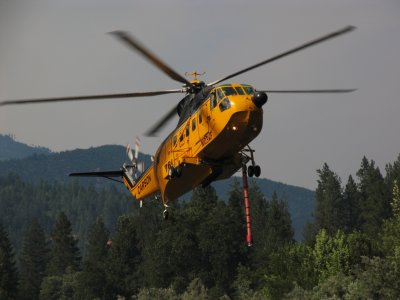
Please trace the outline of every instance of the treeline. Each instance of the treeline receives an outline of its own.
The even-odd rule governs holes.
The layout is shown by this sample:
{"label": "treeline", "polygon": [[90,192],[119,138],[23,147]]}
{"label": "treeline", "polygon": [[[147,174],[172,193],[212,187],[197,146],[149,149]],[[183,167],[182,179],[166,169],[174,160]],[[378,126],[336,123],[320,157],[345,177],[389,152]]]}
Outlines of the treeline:
{"label": "treeline", "polygon": [[221,299],[398,299],[400,294],[400,155],[395,163],[387,165],[385,177],[371,160],[363,159],[355,180],[350,176],[343,187],[341,180],[326,164],[317,171],[319,175],[314,220],[306,229],[304,242],[295,242],[286,202],[274,196],[266,200],[257,186],[253,184],[250,189],[254,246],[248,249],[244,244],[245,230],[242,191],[238,183],[232,184],[228,202],[220,201],[212,187],[195,189],[190,201],[179,203],[172,209],[169,221],[164,221],[159,217],[163,207],[158,201],[147,201],[141,210],[134,210],[118,218],[114,233],[110,234],[103,218],[99,216],[93,223],[85,240],[86,250],[83,255],[77,246],[79,238],[72,229],[68,214],[59,213],[49,232],[44,230],[40,220],[31,222],[24,230],[22,247],[19,255],[14,255],[6,230],[2,227],[0,233],[0,299]]}
{"label": "treeline", "polygon": [[119,216],[128,212],[133,212],[139,208],[128,193],[121,192],[111,185],[107,185],[103,188],[90,186],[86,187],[81,185],[77,179],[68,183],[60,183],[40,181],[38,184],[27,183],[14,174],[11,174],[5,177],[0,177],[0,221],[9,231],[10,238],[18,255],[22,246],[22,236],[31,221],[35,219],[39,220],[41,225],[46,232],[50,232],[60,211],[65,212],[73,225],[73,231],[79,238],[78,247],[85,253],[86,245],[85,241],[90,227],[95,221],[98,216],[102,216],[107,227],[113,232]]}

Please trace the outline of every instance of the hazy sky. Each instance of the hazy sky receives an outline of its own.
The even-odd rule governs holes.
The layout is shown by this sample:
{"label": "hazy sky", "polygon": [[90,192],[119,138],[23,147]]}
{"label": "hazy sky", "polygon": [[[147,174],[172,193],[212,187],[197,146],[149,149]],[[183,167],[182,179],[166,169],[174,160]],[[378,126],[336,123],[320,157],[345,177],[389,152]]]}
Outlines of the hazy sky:
{"label": "hazy sky", "polygon": [[[357,26],[356,31],[293,55],[232,79],[233,82],[249,83],[260,89],[359,88],[355,93],[330,95],[285,95],[271,94],[264,108],[264,129],[252,145],[256,150],[256,161],[262,168],[262,176],[294,185],[315,188],[317,184],[316,170],[325,162],[346,181],[348,175],[357,172],[363,155],[376,161],[383,171],[386,163],[395,161],[400,151],[400,88],[400,1],[377,0],[229,1],[170,1],[68,0],[0,0],[0,100],[110,93],[116,93],[178,88],[180,84],[172,80],[106,33],[121,29],[130,32],[182,75],[188,71],[206,72],[204,80],[210,82],[263,60],[325,34],[350,25]],[[125,145],[146,130],[181,98],[180,94],[145,98],[0,107],[0,134],[12,133],[22,142],[44,146],[56,151],[110,144]],[[175,125],[175,120],[156,138],[141,138],[143,151],[150,154],[154,153],[158,145]]]}

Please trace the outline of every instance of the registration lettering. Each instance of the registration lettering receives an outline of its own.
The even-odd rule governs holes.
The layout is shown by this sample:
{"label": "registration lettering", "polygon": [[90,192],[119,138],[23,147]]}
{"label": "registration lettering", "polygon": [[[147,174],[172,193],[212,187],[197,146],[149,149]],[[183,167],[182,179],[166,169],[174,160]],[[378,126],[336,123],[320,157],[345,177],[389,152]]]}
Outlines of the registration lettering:
{"label": "registration lettering", "polygon": [[211,132],[207,132],[201,139],[201,142],[203,146],[207,144],[211,141],[212,137],[212,133]]}
{"label": "registration lettering", "polygon": [[151,175],[148,175],[139,183],[138,188],[138,195],[140,195],[143,190],[144,189],[148,186],[151,181]]}

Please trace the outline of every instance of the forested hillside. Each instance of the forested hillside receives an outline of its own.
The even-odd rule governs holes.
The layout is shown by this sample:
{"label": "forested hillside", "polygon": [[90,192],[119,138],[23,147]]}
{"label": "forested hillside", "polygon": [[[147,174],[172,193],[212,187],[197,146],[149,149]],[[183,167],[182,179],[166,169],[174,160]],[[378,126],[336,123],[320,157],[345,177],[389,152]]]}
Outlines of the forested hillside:
{"label": "forested hillside", "polygon": [[[4,161],[0,161],[0,176],[6,176],[11,173],[17,174],[24,182],[37,184],[43,181],[52,183],[56,182],[60,183],[71,183],[72,179],[67,175],[74,172],[96,171],[103,170],[118,170],[126,159],[125,147],[114,145],[105,145],[107,146],[96,147],[88,149],[79,149],[46,155],[35,155],[22,159],[15,159]],[[311,221],[311,213],[314,208],[314,192],[301,187],[297,187],[277,182],[263,178],[254,178],[261,191],[267,198],[271,198],[273,193],[276,192],[278,196],[284,198],[287,202],[291,216],[292,216],[296,239],[301,239],[303,229],[307,221]],[[86,186],[94,186],[96,190],[100,190],[110,185],[110,183],[114,185],[116,189],[127,194],[123,185],[119,184],[115,184],[102,178],[79,178],[79,184]],[[228,192],[233,184],[237,182],[241,183],[241,177],[236,180],[230,179],[217,182],[212,184],[215,188],[220,199],[228,200]],[[144,162],[147,167],[151,162],[150,155],[140,154],[139,160]],[[190,194],[183,196],[184,200],[190,198]]]}
{"label": "forested hillside", "polygon": [[[119,193],[112,191],[98,191],[89,187],[80,187],[77,183],[49,185],[39,189],[12,176],[0,179],[0,200],[8,199],[1,208],[0,243],[0,299],[249,299],[399,299],[400,293],[400,155],[395,162],[387,165],[384,175],[371,159],[363,158],[356,178],[350,177],[344,182],[326,163],[319,169],[314,222],[308,225],[304,242],[295,241],[286,202],[274,195],[267,201],[258,186],[253,184],[250,189],[254,245],[251,249],[244,246],[245,228],[241,189],[237,184],[230,187],[228,201],[221,201],[212,187],[195,189],[190,200],[177,203],[169,220],[164,222],[160,217],[162,206],[159,202],[149,201],[141,210],[121,205],[125,212],[111,225],[105,209],[92,214],[91,207],[79,207],[79,200],[89,196],[106,203]],[[49,207],[57,202],[63,212],[49,214],[50,210],[36,211],[40,219],[28,220],[30,211],[35,211],[33,198],[44,199]],[[87,233],[79,233],[79,220],[75,215],[80,211],[85,211],[92,224]],[[7,216],[16,210],[25,216],[26,222],[22,224]],[[18,256],[14,254],[14,238],[23,240]],[[86,244],[84,253],[77,246]]]}

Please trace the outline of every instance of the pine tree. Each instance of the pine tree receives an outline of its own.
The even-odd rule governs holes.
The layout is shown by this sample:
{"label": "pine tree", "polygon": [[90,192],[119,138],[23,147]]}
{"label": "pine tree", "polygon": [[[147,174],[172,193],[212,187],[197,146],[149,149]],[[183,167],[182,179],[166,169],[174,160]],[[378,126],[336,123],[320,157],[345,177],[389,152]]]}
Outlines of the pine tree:
{"label": "pine tree", "polygon": [[395,181],[400,182],[400,154],[399,154],[396,161],[392,164],[387,164],[386,167],[386,173],[385,182],[387,185],[389,190],[392,191],[393,189],[394,183]]}
{"label": "pine tree", "polygon": [[378,167],[375,167],[375,163],[372,159],[370,163],[365,156],[363,157],[360,169],[357,173],[359,180],[360,202],[360,217],[361,229],[366,233],[372,237],[376,236],[380,230],[384,219],[390,218],[390,195],[386,185]]}
{"label": "pine tree", "polygon": [[139,264],[141,259],[136,232],[135,223],[133,217],[125,216],[121,216],[118,220],[115,236],[110,247],[109,258],[107,264],[107,279],[111,287],[112,291],[111,291],[114,296],[122,296],[128,299],[137,293],[140,285],[138,273],[139,273]]}
{"label": "pine tree", "polygon": [[39,299],[40,289],[45,272],[48,256],[48,249],[44,232],[37,220],[31,221],[31,223],[24,236],[22,251],[20,257],[20,271],[19,294],[19,299]]}
{"label": "pine tree", "polygon": [[393,213],[393,217],[396,219],[400,220],[400,186],[399,181],[395,180],[394,182],[392,196],[393,194],[391,205]]}
{"label": "pine tree", "polygon": [[276,192],[274,192],[271,200],[269,204],[268,212],[266,221],[267,223],[267,236],[272,249],[277,249],[282,246],[293,241],[294,232],[293,231],[291,219],[290,214],[288,210],[287,203],[283,200],[278,200]]}
{"label": "pine tree", "polygon": [[16,299],[17,293],[17,286],[18,282],[17,271],[15,265],[13,249],[6,231],[2,224],[0,222],[0,299]]}
{"label": "pine tree", "polygon": [[83,268],[80,276],[81,288],[82,286],[81,297],[85,299],[92,299],[96,298],[103,299],[108,299],[109,297],[107,293],[106,268],[107,257],[109,248],[108,244],[109,238],[109,234],[107,229],[104,224],[103,220],[100,216],[93,225],[90,231],[88,239],[87,255],[85,257],[83,261]]}
{"label": "pine tree", "polygon": [[360,195],[358,191],[357,186],[351,175],[350,175],[343,194],[343,204],[340,209],[342,217],[341,225],[339,229],[343,230],[346,234],[356,230],[360,229],[359,225],[360,205]]}
{"label": "pine tree", "polygon": [[235,213],[231,208],[221,201],[217,205],[201,222],[197,235],[201,252],[203,264],[203,273],[200,277],[207,286],[214,287],[215,296],[222,296],[224,291],[228,291],[230,287],[232,278],[236,276],[236,269],[239,262],[243,261],[243,255],[245,252],[245,238],[241,230],[242,226],[241,219],[238,219]]}
{"label": "pine tree", "polygon": [[325,163],[322,169],[316,171],[319,175],[318,184],[316,191],[315,227],[318,232],[322,228],[326,229],[329,235],[333,235],[341,226],[341,208],[343,200],[341,188],[341,180],[334,172],[330,170],[329,166]]}
{"label": "pine tree", "polygon": [[194,189],[193,192],[191,199],[191,206],[193,206],[199,209],[204,213],[208,212],[207,211],[212,209],[217,204],[218,198],[215,189],[210,185],[209,185],[205,187],[199,187]]}
{"label": "pine tree", "polygon": [[79,270],[80,262],[80,257],[79,250],[77,246],[78,239],[72,234],[71,224],[64,212],[61,212],[58,217],[53,231],[51,236],[52,240],[51,250],[50,254],[50,258],[47,270],[47,275],[54,275],[59,276],[63,275],[68,267],[75,271]]}

